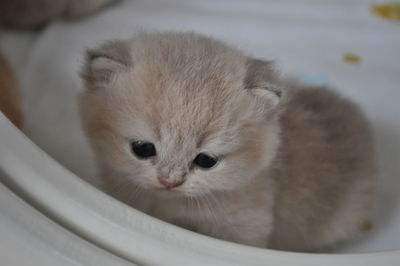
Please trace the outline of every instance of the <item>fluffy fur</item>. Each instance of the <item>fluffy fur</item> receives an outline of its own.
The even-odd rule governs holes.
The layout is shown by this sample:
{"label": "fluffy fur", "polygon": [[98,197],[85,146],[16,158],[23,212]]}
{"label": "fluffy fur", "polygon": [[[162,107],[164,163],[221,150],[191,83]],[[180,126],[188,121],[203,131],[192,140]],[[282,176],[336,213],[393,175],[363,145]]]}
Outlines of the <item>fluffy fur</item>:
{"label": "fluffy fur", "polygon": [[0,111],[4,113],[17,127],[21,127],[22,123],[22,113],[20,103],[20,98],[17,81],[14,72],[11,67],[7,60],[3,57],[0,52]]}
{"label": "fluffy fur", "polygon": [[[369,128],[361,112],[354,104],[325,88],[307,88],[296,83],[280,80],[272,69],[271,63],[251,58],[217,40],[190,33],[141,33],[131,40],[110,42],[88,52],[87,61],[82,73],[87,90],[81,98],[81,113],[85,130],[97,157],[104,189],[109,193],[136,208],[161,219],[192,230],[218,238],[255,246],[300,251],[319,250],[356,236],[368,215],[371,205],[375,173],[372,142]],[[158,155],[148,160],[138,160],[130,150],[130,141],[143,140],[154,143]],[[220,162],[212,169],[204,170],[193,165],[193,160],[199,152],[206,152],[219,156]],[[169,181],[184,183],[173,189],[166,189],[158,180],[158,176],[167,176]]]}
{"label": "fluffy fur", "polygon": [[117,0],[2,0],[0,3],[0,25],[18,28],[27,29],[38,27],[43,25],[51,20],[62,17],[67,18],[80,17],[94,12],[116,1]]}

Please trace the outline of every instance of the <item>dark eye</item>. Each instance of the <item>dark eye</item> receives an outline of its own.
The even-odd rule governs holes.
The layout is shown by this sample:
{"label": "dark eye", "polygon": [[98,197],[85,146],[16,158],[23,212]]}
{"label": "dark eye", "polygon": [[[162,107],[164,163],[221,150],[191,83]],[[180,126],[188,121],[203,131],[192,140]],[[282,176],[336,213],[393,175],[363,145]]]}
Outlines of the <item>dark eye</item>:
{"label": "dark eye", "polygon": [[205,169],[213,167],[218,161],[218,158],[212,155],[207,154],[203,153],[199,153],[194,160],[193,163],[202,168],[206,168]]}
{"label": "dark eye", "polygon": [[135,141],[131,143],[131,148],[134,154],[140,159],[146,159],[148,158],[156,155],[155,145],[149,142],[139,141]]}

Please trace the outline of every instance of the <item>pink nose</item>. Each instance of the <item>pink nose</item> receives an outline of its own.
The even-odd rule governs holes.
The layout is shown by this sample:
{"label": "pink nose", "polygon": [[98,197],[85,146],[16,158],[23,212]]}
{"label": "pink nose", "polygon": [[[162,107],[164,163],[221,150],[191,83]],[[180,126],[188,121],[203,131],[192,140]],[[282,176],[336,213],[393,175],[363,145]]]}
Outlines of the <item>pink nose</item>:
{"label": "pink nose", "polygon": [[185,182],[182,180],[177,182],[169,181],[168,182],[168,177],[166,176],[159,176],[158,179],[161,184],[167,189],[169,190],[173,188],[177,187],[183,184]]}

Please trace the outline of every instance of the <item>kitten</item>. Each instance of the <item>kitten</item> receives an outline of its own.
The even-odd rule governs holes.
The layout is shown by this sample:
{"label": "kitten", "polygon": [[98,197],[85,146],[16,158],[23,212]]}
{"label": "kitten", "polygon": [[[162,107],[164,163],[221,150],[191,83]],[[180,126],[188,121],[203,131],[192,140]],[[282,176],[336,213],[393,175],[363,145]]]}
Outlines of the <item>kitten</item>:
{"label": "kitten", "polygon": [[112,3],[116,2],[116,0],[2,0],[0,3],[0,25],[16,28],[27,29],[36,28],[42,26],[51,20],[62,17],[63,18],[74,18],[84,16],[92,13]]}
{"label": "kitten", "polygon": [[191,33],[170,33],[141,33],[131,40],[110,42],[88,52],[87,61],[82,73],[87,90],[81,98],[81,113],[85,130],[97,158],[105,191],[142,211],[166,221],[206,235],[253,246],[296,251],[316,251],[356,236],[370,211],[375,177],[374,157],[370,130],[358,107],[330,90],[323,88],[310,88],[291,82],[280,80],[269,62],[251,58],[217,40]]}
{"label": "kitten", "polygon": [[0,52],[0,111],[4,113],[5,117],[6,115],[10,121],[14,123],[14,126],[21,127],[22,123],[22,113],[21,109],[20,98],[17,81],[13,70],[8,62],[4,56]]}

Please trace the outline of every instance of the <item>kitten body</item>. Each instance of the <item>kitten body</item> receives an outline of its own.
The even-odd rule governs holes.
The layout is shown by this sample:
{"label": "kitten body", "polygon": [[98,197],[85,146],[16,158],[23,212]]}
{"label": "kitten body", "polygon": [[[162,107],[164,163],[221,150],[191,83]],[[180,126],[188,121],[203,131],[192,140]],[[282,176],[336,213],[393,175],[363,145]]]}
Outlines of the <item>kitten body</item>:
{"label": "kitten body", "polygon": [[[351,238],[358,233],[363,222],[368,218],[373,191],[375,171],[371,136],[368,126],[359,109],[351,102],[324,88],[307,88],[296,83],[280,80],[268,62],[250,58],[239,51],[211,38],[189,33],[142,33],[130,40],[110,42],[89,52],[82,76],[88,89],[82,97],[81,108],[83,124],[96,155],[105,189],[108,193],[149,214],[182,227],[218,238],[254,246],[301,251],[318,250]],[[140,158],[131,150],[133,141],[144,141],[154,144],[156,154],[148,158]],[[213,154],[219,161],[210,170],[199,167],[194,161],[198,154]],[[177,185],[172,188],[165,186],[164,180]]]}

